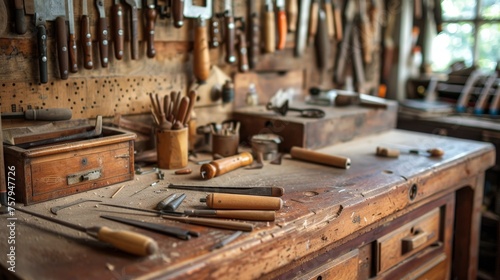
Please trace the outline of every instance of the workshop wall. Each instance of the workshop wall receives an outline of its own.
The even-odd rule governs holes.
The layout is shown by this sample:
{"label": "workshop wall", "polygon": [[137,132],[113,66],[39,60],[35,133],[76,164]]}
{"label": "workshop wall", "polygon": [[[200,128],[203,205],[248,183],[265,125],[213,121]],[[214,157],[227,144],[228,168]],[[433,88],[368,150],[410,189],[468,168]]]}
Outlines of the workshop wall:
{"label": "workshop wall", "polygon": [[[314,86],[322,88],[343,87],[348,76],[353,77],[355,87],[358,91],[378,93],[381,63],[381,33],[386,14],[383,1],[332,1],[343,16],[341,29],[345,36],[351,26],[354,36],[338,38],[336,32],[327,34],[327,46],[318,47],[319,34],[325,32],[319,24],[316,40],[307,28],[305,52],[299,57],[295,55],[297,31],[287,30],[285,49],[266,54],[264,40],[266,27],[264,23],[265,1],[233,1],[233,9],[237,27],[242,27],[240,18],[244,20],[245,34],[249,40],[250,25],[249,9],[251,4],[258,15],[260,39],[258,61],[254,68],[246,72],[239,71],[238,62],[231,65],[225,62],[226,57],[223,23],[224,1],[215,0],[213,4],[213,18],[207,22],[207,36],[213,22],[217,19],[220,28],[219,47],[209,49],[211,72],[205,84],[197,84],[193,74],[193,28],[196,20],[185,18],[182,28],[175,28],[167,1],[157,1],[154,40],[155,57],[150,59],[147,54],[146,31],[146,2],[138,12],[139,57],[132,60],[130,45],[130,6],[121,0],[125,13],[125,35],[124,54],[121,60],[116,59],[113,40],[116,28],[112,12],[115,1],[108,0],[104,1],[106,20],[109,30],[109,62],[107,67],[101,67],[99,45],[97,34],[99,14],[94,0],[87,1],[92,39],[92,55],[93,69],[84,69],[83,64],[83,50],[81,44],[81,30],[82,0],[73,0],[78,66],[78,73],[69,73],[68,79],[62,79],[59,70],[56,46],[56,29],[54,20],[47,20],[48,83],[41,83],[38,64],[37,30],[34,17],[36,0],[24,0],[24,9],[27,31],[23,35],[16,32],[14,3],[23,1],[0,0],[0,104],[3,112],[18,111],[34,108],[66,107],[72,109],[74,118],[90,118],[99,115],[108,116],[146,113],[150,112],[149,93],[166,94],[173,90],[180,91],[184,94],[191,88],[198,89],[197,114],[223,118],[235,107],[245,106],[245,95],[251,82],[255,84],[262,105],[280,88],[294,87],[302,98],[307,94],[307,88]],[[214,89],[220,89],[228,77],[234,81],[235,97],[233,102],[224,105]],[[60,10],[67,0],[44,0],[50,11]],[[345,62],[345,68],[334,77],[340,64]],[[288,13],[293,3],[299,1],[286,1]],[[193,5],[203,5],[204,1],[193,1]],[[248,50],[252,47],[251,41],[247,40]],[[312,0],[312,8],[320,2]],[[350,16],[355,22],[349,27]],[[235,48],[239,46],[239,41],[235,40]],[[325,64],[320,69],[318,62]],[[353,7],[345,7],[348,2]],[[297,15],[301,13],[299,5]],[[209,36],[209,42],[215,40]],[[335,25],[330,23],[334,31]],[[358,51],[357,57],[353,49]]]}

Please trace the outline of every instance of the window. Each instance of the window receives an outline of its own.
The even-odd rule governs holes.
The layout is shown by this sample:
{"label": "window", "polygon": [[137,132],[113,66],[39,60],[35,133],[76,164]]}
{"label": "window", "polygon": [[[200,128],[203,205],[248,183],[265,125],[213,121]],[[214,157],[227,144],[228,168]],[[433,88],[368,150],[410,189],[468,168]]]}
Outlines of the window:
{"label": "window", "polygon": [[442,31],[434,39],[432,45],[432,70],[438,72],[446,72],[451,64],[458,61],[464,61],[467,66],[475,65],[486,71],[493,71],[500,60],[500,0],[441,0],[442,18]]}

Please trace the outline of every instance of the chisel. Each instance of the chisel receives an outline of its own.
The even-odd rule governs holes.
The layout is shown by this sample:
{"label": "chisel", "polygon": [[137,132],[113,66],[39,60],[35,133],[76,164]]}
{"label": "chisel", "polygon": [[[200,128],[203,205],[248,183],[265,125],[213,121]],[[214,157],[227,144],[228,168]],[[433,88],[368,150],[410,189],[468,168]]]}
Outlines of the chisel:
{"label": "chisel", "polygon": [[108,66],[109,57],[108,52],[109,54],[108,35],[108,29],[106,17],[105,13],[104,0],[96,0],[96,4],[99,14],[98,28],[97,35],[99,43],[99,47],[100,55],[101,66],[104,68]]}
{"label": "chisel", "polygon": [[278,197],[283,196],[284,192],[284,188],[280,187],[238,187],[216,186],[201,186],[183,185],[179,185],[171,184],[167,187],[170,189],[178,189],[199,191],[208,192],[219,193],[242,194],[253,195]]}
{"label": "chisel", "polygon": [[214,217],[220,218],[235,219],[245,220],[260,221],[275,221],[275,211],[259,210],[185,210],[184,213],[188,216]]}
{"label": "chisel", "polygon": [[265,8],[264,23],[264,51],[267,53],[272,53],[274,52],[276,48],[275,19],[274,8],[272,0],[266,0]]}
{"label": "chisel", "polygon": [[277,197],[256,196],[252,195],[226,194],[220,193],[210,193],[205,198],[201,198],[199,202],[206,202],[207,206],[212,209],[239,210],[278,210],[282,208],[283,202],[281,198]]}
{"label": "chisel", "polygon": [[92,48],[92,37],[90,31],[90,19],[88,13],[88,9],[87,0],[82,0],[82,5],[81,28],[81,38],[84,60],[84,69],[93,69]]}
{"label": "chisel", "polygon": [[287,23],[287,18],[285,8],[285,0],[278,0],[276,1],[277,15],[277,25],[278,37],[276,49],[281,50],[285,48],[287,31],[288,28]]}
{"label": "chisel", "polygon": [[24,112],[17,112],[7,113],[1,112],[2,119],[24,119],[28,120],[49,121],[54,121],[67,120],[71,119],[72,115],[72,111],[67,108],[50,108],[46,109],[29,109]]}
{"label": "chisel", "polygon": [[121,230],[117,231],[104,226],[100,227],[99,226],[91,227],[85,227],[43,215],[23,209],[10,206],[14,209],[61,225],[86,233],[92,237],[109,244],[123,251],[140,256],[146,256],[154,254],[158,251],[158,246],[155,240],[147,236],[129,231]]}

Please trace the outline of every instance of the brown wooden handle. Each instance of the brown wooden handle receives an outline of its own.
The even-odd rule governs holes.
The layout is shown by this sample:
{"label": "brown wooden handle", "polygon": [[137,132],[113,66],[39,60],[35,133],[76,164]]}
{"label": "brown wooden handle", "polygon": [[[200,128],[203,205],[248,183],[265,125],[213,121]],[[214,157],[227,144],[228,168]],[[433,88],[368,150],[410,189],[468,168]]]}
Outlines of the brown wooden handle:
{"label": "brown wooden handle", "polygon": [[131,44],[131,59],[135,60],[139,58],[139,48],[138,27],[138,11],[137,7],[132,7],[131,5],[130,9],[131,15],[130,25],[131,23],[131,36],[130,40]]}
{"label": "brown wooden handle", "polygon": [[246,72],[249,70],[248,59],[248,53],[246,40],[245,35],[243,31],[239,32],[238,33],[238,68],[240,72]]}
{"label": "brown wooden handle", "polygon": [[184,6],[184,0],[172,0],[172,9],[173,23],[174,27],[179,28],[180,28],[183,26],[184,20],[183,12]]}
{"label": "brown wooden handle", "polygon": [[328,29],[328,34],[329,38],[333,38],[335,34],[335,27],[333,13],[333,8],[331,2],[324,2],[323,5],[323,10],[325,11],[327,27]]}
{"label": "brown wooden handle", "polygon": [[326,16],[325,12],[320,8],[318,19],[318,29],[315,38],[316,55],[318,67],[322,70],[326,68],[328,59],[331,55],[331,50],[330,46],[331,46],[328,35],[328,30]]}
{"label": "brown wooden handle", "polygon": [[78,64],[77,47],[77,43],[75,34],[69,34],[69,50],[68,48],[69,54],[69,69],[71,73],[77,73],[78,71]]}
{"label": "brown wooden handle", "polygon": [[285,48],[287,31],[287,19],[286,14],[284,10],[280,10],[279,12],[278,10],[278,18],[277,23],[278,37],[277,50],[281,50]]}
{"label": "brown wooden handle", "polygon": [[193,71],[195,76],[199,82],[204,82],[208,79],[210,72],[210,59],[208,46],[206,26],[206,21],[203,19],[198,19],[198,23],[195,29],[194,45],[193,56]]}
{"label": "brown wooden handle", "polygon": [[250,165],[253,161],[253,157],[249,152],[244,152],[237,155],[232,156],[212,161],[210,163],[202,165],[200,169],[200,174],[203,179],[209,179],[214,177],[219,176],[228,172],[236,169],[243,166]]}
{"label": "brown wooden handle", "polygon": [[274,11],[266,11],[265,15],[264,32],[264,51],[267,53],[271,53],[275,52],[276,46],[275,24],[275,16]]}
{"label": "brown wooden handle", "polygon": [[55,22],[56,24],[56,33],[57,39],[56,37],[57,50],[59,66],[60,78],[64,80],[68,79],[69,71],[69,64],[68,43],[67,30],[66,25],[65,18],[61,16],[62,17],[57,17]]}
{"label": "brown wooden handle", "polygon": [[181,98],[179,106],[177,113],[176,120],[180,121],[180,123],[184,124],[185,122],[186,115],[189,105],[189,97],[185,96]]}
{"label": "brown wooden handle", "polygon": [[288,0],[287,3],[286,8],[287,6],[288,22],[288,29],[291,33],[292,32],[296,31],[297,27],[298,11],[298,0]]}
{"label": "brown wooden handle", "polygon": [[47,55],[47,36],[46,29],[45,25],[41,24],[37,26],[37,37],[38,53],[39,69],[39,73],[40,83],[44,84],[48,82]]}
{"label": "brown wooden handle", "polygon": [[260,47],[260,28],[259,19],[258,15],[254,13],[255,14],[252,14],[250,19],[249,34],[249,38],[250,44],[248,56],[249,60],[249,66],[252,70],[253,69],[255,68],[258,62],[258,58]]}
{"label": "brown wooden handle", "polygon": [[338,41],[342,41],[343,35],[343,29],[342,22],[341,11],[338,5],[334,3],[334,13],[333,11],[335,30],[335,39]]}
{"label": "brown wooden handle", "polygon": [[108,66],[109,58],[109,46],[108,29],[107,22],[106,18],[99,18],[98,25],[98,34],[99,46],[100,54],[101,66],[105,68],[106,67]]}
{"label": "brown wooden handle", "polygon": [[211,193],[206,196],[206,203],[209,208],[216,209],[223,209],[246,210],[278,210],[282,208],[283,202],[281,198],[277,197],[256,196],[250,195],[229,194],[223,193]]}
{"label": "brown wooden handle", "polygon": [[361,35],[361,43],[363,51],[363,60],[365,64],[368,64],[372,62],[372,33],[369,21],[367,20],[363,20],[361,24],[360,37]]}
{"label": "brown wooden handle", "polygon": [[309,24],[309,38],[312,39],[316,35],[318,23],[318,19],[319,5],[318,1],[313,1],[311,5],[310,11]]}
{"label": "brown wooden handle", "polygon": [[114,38],[114,47],[115,55],[116,59],[120,60],[123,58],[124,50],[124,14],[123,5],[119,4],[115,4],[112,11],[113,25],[114,30],[113,34]]}
{"label": "brown wooden handle", "polygon": [[393,149],[384,147],[377,147],[376,150],[376,154],[377,156],[388,157],[396,158],[399,157],[400,153],[401,152],[397,149]]}
{"label": "brown wooden handle", "polygon": [[156,51],[154,45],[155,24],[156,16],[157,15],[156,10],[153,5],[152,9],[151,7],[147,9],[146,16],[146,30],[147,52],[147,57],[151,58],[155,57],[156,53]]}
{"label": "brown wooden handle", "polygon": [[225,36],[226,34],[225,43],[226,57],[225,59],[226,63],[231,64],[235,63],[236,59],[234,47],[235,41],[235,26],[234,17],[229,15],[225,15],[224,19],[225,27]]}
{"label": "brown wooden handle", "polygon": [[188,94],[189,102],[188,110],[187,110],[185,118],[183,124],[186,126],[189,121],[191,118],[191,112],[193,111],[197,96],[197,92],[195,90],[191,90]]}
{"label": "brown wooden handle", "polygon": [[81,37],[82,45],[84,60],[84,68],[88,69],[92,69],[93,68],[92,47],[92,39],[90,31],[90,19],[87,15],[82,15],[81,22],[81,33],[82,33]]}
{"label": "brown wooden handle", "polygon": [[330,155],[317,152],[296,146],[291,148],[290,154],[294,159],[298,159],[315,163],[323,164],[341,168],[347,169],[351,167],[351,162],[349,158],[345,157]]}
{"label": "brown wooden handle", "polygon": [[14,7],[15,27],[16,33],[20,34],[21,35],[26,33],[28,25],[27,24],[25,15],[24,6],[23,0],[14,0]]}
{"label": "brown wooden handle", "polygon": [[117,230],[113,230],[107,227],[101,227],[97,233],[97,239],[106,243],[110,244],[119,249],[132,254],[140,256],[147,256],[156,253],[158,250],[158,246],[155,240],[147,236],[129,231],[122,230],[118,231]]}

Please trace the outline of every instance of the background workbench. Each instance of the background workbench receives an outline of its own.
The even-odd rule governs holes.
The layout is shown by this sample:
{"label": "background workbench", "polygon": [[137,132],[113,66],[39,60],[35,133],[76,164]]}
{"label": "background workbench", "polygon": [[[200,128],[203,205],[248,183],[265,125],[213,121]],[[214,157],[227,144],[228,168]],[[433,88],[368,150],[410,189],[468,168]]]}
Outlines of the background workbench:
{"label": "background workbench", "polygon": [[[92,203],[84,203],[59,212],[57,218],[85,226],[103,225],[140,232],[156,239],[160,247],[157,254],[142,258],[132,256],[90,239],[84,234],[17,212],[16,235],[16,272],[8,275],[28,279],[244,279],[290,278],[315,279],[319,276],[340,277],[344,279],[365,279],[373,276],[400,279],[404,276],[424,277],[431,274],[438,279],[451,278],[474,279],[477,271],[478,236],[485,170],[495,164],[495,149],[488,143],[395,130],[320,149],[321,152],[351,157],[352,167],[346,170],[284,158],[281,165],[265,164],[263,169],[247,170],[243,168],[207,181],[200,180],[198,166],[189,163],[194,172],[190,175],[173,175],[173,171],[166,170],[165,181],[130,198],[135,191],[148,185],[156,180],[156,174],[140,175],[132,181],[25,207],[30,210],[49,215],[50,207],[67,203],[80,198],[100,199],[104,202],[151,209],[162,199],[175,191],[166,189],[168,183],[220,186],[279,186],[285,188],[284,207],[278,211],[276,222],[253,222],[255,229],[222,248],[214,251],[208,251],[219,240],[230,235],[231,231],[182,224],[128,210],[119,210]],[[101,219],[97,215],[110,212],[122,216],[198,230],[202,236],[185,241]],[[398,144],[417,147],[440,147],[446,152],[441,159],[411,154],[403,154],[398,158],[385,158],[374,156],[376,146]],[[428,223],[439,226],[426,234],[422,245],[404,254],[397,249],[403,238],[419,236]],[[206,193],[186,191],[187,198],[179,210],[204,207],[198,200]],[[6,255],[2,253],[1,262],[4,273],[6,268]],[[113,198],[109,198],[123,184],[123,190]],[[1,242],[0,250],[5,253],[7,242]],[[6,231],[1,231],[0,240],[7,240]],[[395,246],[383,247],[395,240]]]}

